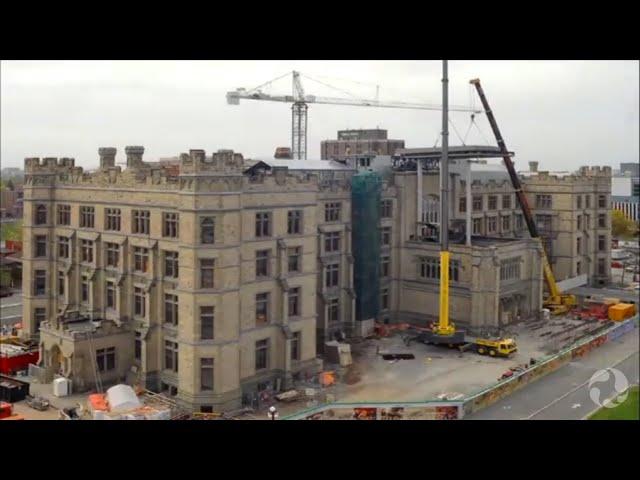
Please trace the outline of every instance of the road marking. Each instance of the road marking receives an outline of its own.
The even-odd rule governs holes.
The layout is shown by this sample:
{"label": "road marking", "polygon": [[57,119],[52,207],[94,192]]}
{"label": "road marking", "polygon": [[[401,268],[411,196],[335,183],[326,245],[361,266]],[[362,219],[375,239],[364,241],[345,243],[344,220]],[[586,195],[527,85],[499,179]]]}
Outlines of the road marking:
{"label": "road marking", "polygon": [[[593,379],[589,378],[588,380],[561,396],[557,398],[545,406],[534,412],[527,417],[522,418],[522,420],[529,420],[543,411],[547,409],[561,400],[565,398],[572,393],[573,393],[589,383]],[[613,365],[605,368],[601,374],[593,378],[598,378],[606,373],[606,368],[613,368],[620,364],[624,362],[634,355],[638,353],[637,351],[632,353],[623,359]]]}

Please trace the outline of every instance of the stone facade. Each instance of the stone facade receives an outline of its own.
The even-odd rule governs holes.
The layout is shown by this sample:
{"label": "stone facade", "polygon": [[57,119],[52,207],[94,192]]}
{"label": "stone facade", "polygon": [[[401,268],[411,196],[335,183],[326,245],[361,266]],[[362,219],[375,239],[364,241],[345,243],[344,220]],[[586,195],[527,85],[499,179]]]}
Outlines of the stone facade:
{"label": "stone facade", "polygon": [[[349,192],[346,180],[323,182],[314,174],[291,175],[285,168],[268,175],[245,176],[242,155],[222,150],[209,157],[200,149],[180,156],[180,175],[168,175],[169,170],[142,162],[142,147],[127,147],[127,169],[115,167],[115,149],[100,149],[100,170],[87,174],[70,159],[26,159],[24,271],[24,327],[29,334],[35,334],[43,311],[45,320],[40,329],[43,366],[72,378],[76,386],[89,387],[95,383],[90,358],[86,337],[92,337],[96,352],[112,346],[116,349],[115,362],[102,370],[103,381],[131,378],[151,389],[172,392],[188,407],[232,408],[240,405],[243,394],[271,386],[285,388],[296,374],[316,369],[316,328],[324,326],[324,315],[317,316],[317,298],[338,297],[343,324],[351,320],[349,249]],[[318,281],[323,277],[322,264],[330,256],[339,258],[341,282],[329,291]],[[340,232],[341,244],[336,251],[323,252],[323,239],[317,232]],[[325,221],[325,202],[343,202],[340,219]],[[90,324],[68,320],[74,313],[96,320]],[[296,212],[297,226],[290,226],[290,212]],[[46,276],[36,279],[37,270]],[[288,259],[295,252],[297,261]]]}

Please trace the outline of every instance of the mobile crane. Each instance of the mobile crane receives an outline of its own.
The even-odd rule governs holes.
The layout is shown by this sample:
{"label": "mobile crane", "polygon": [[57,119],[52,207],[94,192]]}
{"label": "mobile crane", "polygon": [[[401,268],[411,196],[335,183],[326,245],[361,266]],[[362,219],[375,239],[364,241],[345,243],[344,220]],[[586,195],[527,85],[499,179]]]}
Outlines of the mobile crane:
{"label": "mobile crane", "polygon": [[[469,82],[475,86],[501,153],[522,211],[524,219],[531,237],[540,240],[540,236],[532,215],[530,207],[506,145],[503,139],[492,111],[489,105],[479,79],[473,79]],[[576,297],[570,294],[563,294],[560,290],[557,284],[549,263],[543,244],[541,243],[541,253],[544,277],[550,294],[544,299],[543,306],[548,309],[555,315],[566,313],[577,304]]]}
{"label": "mobile crane", "polygon": [[470,349],[481,355],[509,357],[517,351],[517,346],[514,340],[510,338],[485,339],[481,338],[467,338],[464,330],[456,329],[455,325],[449,320],[449,260],[450,256],[448,232],[449,218],[448,202],[449,184],[448,161],[448,68],[447,61],[443,60],[443,95],[442,110],[443,114],[442,147],[442,156],[440,164],[441,198],[441,223],[440,234],[441,238],[440,261],[440,286],[439,309],[439,320],[432,328],[421,332],[415,337],[406,339],[407,344],[414,339],[426,344],[431,344],[456,348],[462,351]]}

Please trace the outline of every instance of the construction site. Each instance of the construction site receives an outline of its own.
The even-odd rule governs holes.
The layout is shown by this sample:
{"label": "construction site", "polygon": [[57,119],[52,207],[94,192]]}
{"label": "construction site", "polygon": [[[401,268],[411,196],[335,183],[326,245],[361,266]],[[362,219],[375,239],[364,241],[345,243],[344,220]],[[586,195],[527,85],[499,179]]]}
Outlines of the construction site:
{"label": "construction site", "polygon": [[[300,72],[292,72],[293,95],[267,95],[261,88],[233,90],[226,95],[230,106],[249,100],[292,103],[291,146],[277,148],[273,157],[248,158],[227,149],[209,154],[199,148],[159,162],[143,162],[144,146],[126,146],[126,169],[116,165],[116,147],[99,148],[100,168],[87,173],[70,158],[25,158],[24,220],[24,259],[23,319],[19,329],[2,339],[0,399],[13,405],[4,409],[6,419],[28,418],[116,420],[327,418],[331,405],[349,405],[345,418],[397,419],[409,404],[435,402],[430,419],[456,419],[512,391],[504,385],[525,384],[638,327],[637,289],[611,284],[611,167],[583,167],[574,172],[541,171],[536,161],[518,171],[480,80],[469,81],[482,108],[448,105],[448,62],[442,61],[442,105],[322,97],[305,94]],[[385,130],[339,130],[337,140],[322,141],[322,160],[307,159],[307,114],[312,103],[441,111],[442,119],[441,146],[407,149],[403,140],[389,140]],[[494,145],[449,145],[450,110],[470,113],[469,129],[479,128],[480,118],[490,127]],[[489,401],[478,395],[498,391]],[[329,418],[341,417],[332,409]]]}

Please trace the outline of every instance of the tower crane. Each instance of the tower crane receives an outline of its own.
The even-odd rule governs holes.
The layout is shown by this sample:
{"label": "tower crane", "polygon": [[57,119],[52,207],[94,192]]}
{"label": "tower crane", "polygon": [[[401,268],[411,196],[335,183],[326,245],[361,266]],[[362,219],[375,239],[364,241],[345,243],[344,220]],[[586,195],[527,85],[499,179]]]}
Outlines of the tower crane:
{"label": "tower crane", "polygon": [[[231,105],[238,105],[241,99],[250,100],[257,100],[292,103],[292,118],[291,141],[293,159],[306,159],[307,153],[307,129],[308,103],[352,106],[407,109],[430,110],[442,110],[442,106],[438,105],[406,102],[383,102],[378,99],[363,99],[354,97],[350,93],[314,79],[294,70],[249,90],[241,88],[226,93],[227,103]],[[354,98],[325,97],[306,94],[301,81],[301,76],[350,95]],[[263,87],[270,85],[274,82],[292,74],[293,86],[291,95],[272,95],[262,91]],[[482,113],[482,111],[462,106],[449,106],[449,111]]]}

